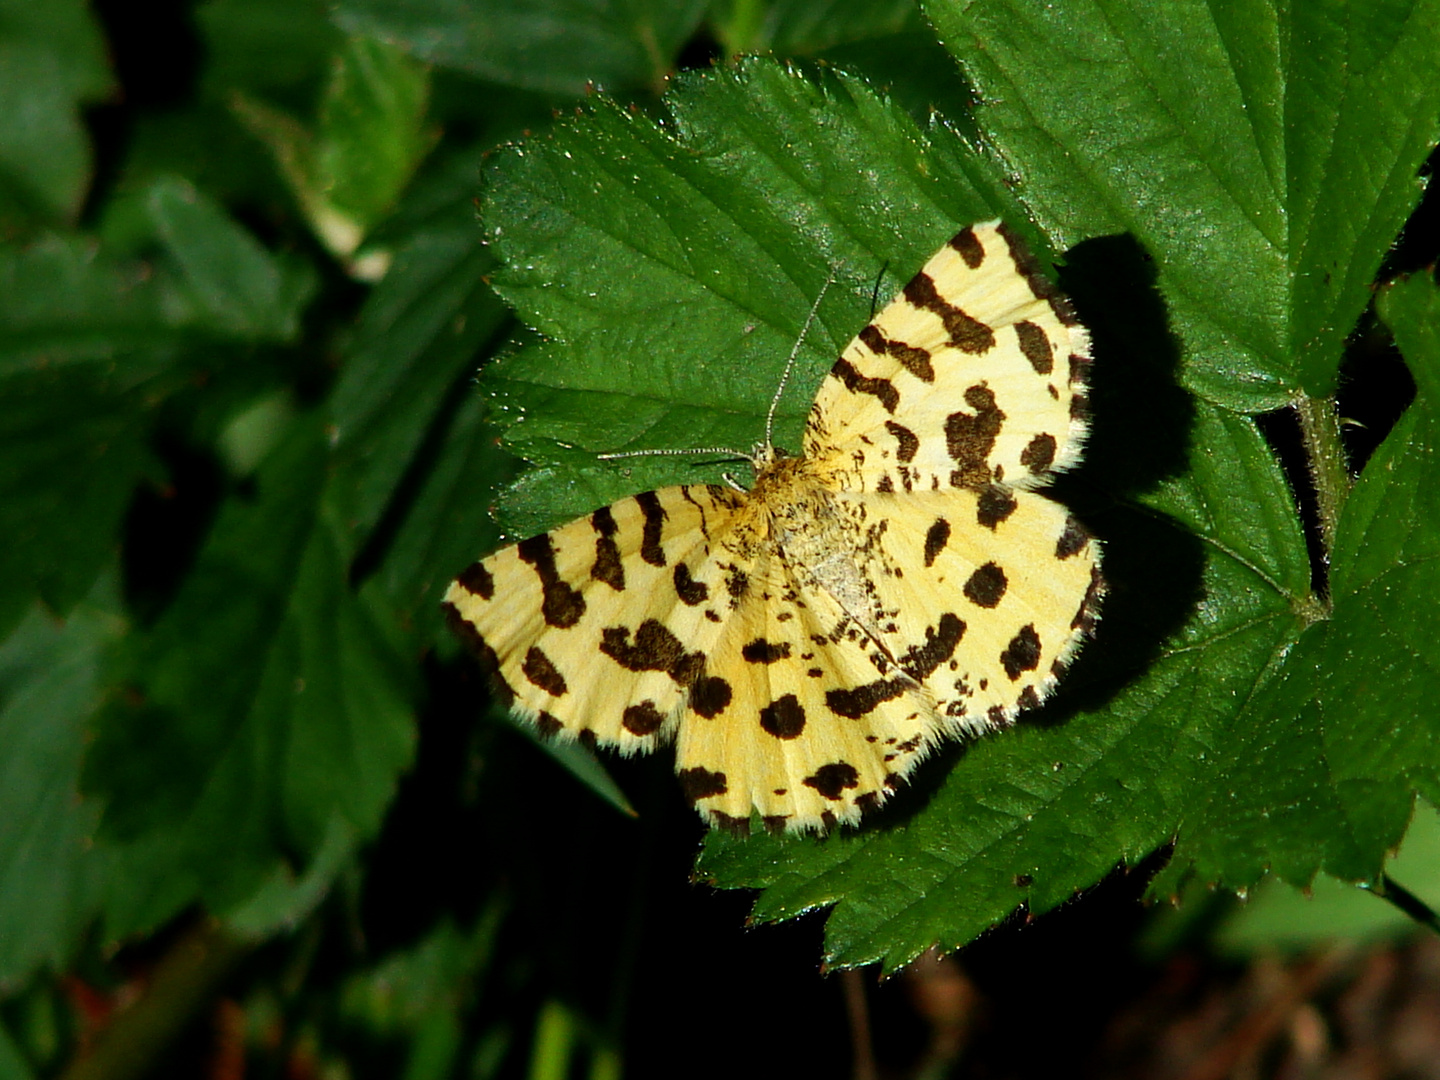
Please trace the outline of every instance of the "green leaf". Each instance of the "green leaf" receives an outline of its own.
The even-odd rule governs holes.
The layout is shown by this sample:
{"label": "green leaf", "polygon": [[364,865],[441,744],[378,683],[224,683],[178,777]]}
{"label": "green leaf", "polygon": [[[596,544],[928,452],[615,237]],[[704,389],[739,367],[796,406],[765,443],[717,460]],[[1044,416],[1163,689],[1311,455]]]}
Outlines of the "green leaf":
{"label": "green leaf", "polygon": [[349,33],[391,43],[428,62],[520,88],[576,96],[592,83],[614,89],[629,86],[657,86],[671,67],[682,44],[692,35],[705,11],[707,0],[537,0],[518,6],[505,0],[340,0],[334,18]]}
{"label": "green leaf", "polygon": [[[1151,262],[1131,239],[1109,236],[1074,246],[1061,276],[1096,338],[1093,435],[1086,465],[1064,491],[1103,540],[1108,591],[1100,630],[1055,701],[1013,730],[952,751],[917,774],[916,790],[864,829],[816,840],[710,835],[700,869],[724,887],[762,887],[756,918],[782,918],[828,903],[827,962],[898,967],[934,943],[956,948],[1022,905],[1037,914],[1179,836],[1175,859],[1157,888],[1175,887],[1189,874],[1245,888],[1268,870],[1301,884],[1322,869],[1353,880],[1371,878],[1405,827],[1414,790],[1429,791],[1431,722],[1397,725],[1352,704],[1372,671],[1408,716],[1430,684],[1397,637],[1430,598],[1427,511],[1387,495],[1409,546],[1337,545],[1332,616],[1311,592],[1311,571],[1295,503],[1273,455],[1250,418],[1177,388],[1171,369],[1194,384],[1189,339],[1176,340],[1166,319],[1191,301],[1206,318],[1240,318],[1179,296],[1167,261]],[[850,75],[823,73],[818,82],[762,61],[679,81],[660,123],[597,103],[581,118],[499,156],[488,173],[481,218],[504,263],[495,286],[542,337],[485,369],[481,379],[510,447],[536,463],[502,502],[502,522],[519,534],[544,529],[650,485],[722,478],[727,456],[602,462],[597,453],[636,448],[749,447],[763,431],[765,411],[799,327],[831,268],[843,263],[805,343],[777,416],[777,443],[793,447],[814,388],[841,345],[867,321],[872,292],[887,297],[957,225],[1014,209],[989,159],[974,154],[943,126],[921,133],[903,112]],[[1415,587],[1396,599],[1351,596],[1345,559],[1395,572],[1414,550]],[[1070,161],[1037,154],[1020,174],[1022,197],[1070,178]],[[1392,460],[1384,448],[1366,470],[1346,515],[1360,515]],[[1423,400],[1390,438],[1403,440],[1424,414]]]}
{"label": "green leaf", "polygon": [[15,986],[42,964],[63,968],[70,960],[101,903],[108,858],[89,843],[99,816],[99,805],[79,800],[77,788],[87,722],[101,696],[100,672],[104,649],[123,633],[124,626],[112,612],[114,603],[98,600],[79,606],[63,624],[35,608],[0,646],[0,836],[0,985]]}
{"label": "green leaf", "polygon": [[196,563],[167,612],[124,653],[117,670],[131,689],[104,712],[86,766],[86,788],[108,796],[104,832],[126,861],[110,898],[109,923],[113,933],[149,925],[197,897],[219,912],[246,901],[291,851],[309,860],[322,850],[338,813],[362,841],[375,833],[400,771],[410,760],[413,733],[405,668],[375,615],[350,592],[338,532],[321,499],[328,458],[316,423],[300,423],[256,473],[254,499],[234,497],[224,506]]}
{"label": "green leaf", "polygon": [[31,0],[5,0],[0,5],[0,222],[13,227],[17,218],[67,224],[77,216],[90,183],[93,156],[80,114],[82,107],[110,95],[113,85],[99,28],[83,0],[59,0],[53,3],[36,3]]}
{"label": "green leaf", "polygon": [[1020,175],[1020,194],[1042,228],[1064,248],[1092,235],[1133,233],[1159,264],[1160,283],[1185,350],[1184,385],[1214,401],[1250,412],[1279,407],[1302,390],[1319,398],[1334,390],[1342,345],[1369,299],[1368,285],[1422,190],[1416,173],[1440,134],[1440,86],[1430,61],[1440,50],[1440,5],[1434,0],[1395,0],[1358,5],[1303,0],[1291,6],[1255,0],[1232,4],[1177,0],[1164,3],[1094,0],[1055,6],[1036,0],[1009,0],[983,5],[934,0],[925,9],[984,102],[974,115],[998,156]]}
{"label": "green leaf", "polygon": [[[1243,907],[1237,907],[1216,930],[1216,944],[1223,952],[1245,956],[1280,949],[1308,951],[1334,944],[1398,937],[1419,932],[1415,921],[1370,891],[1327,877],[1318,877],[1307,893],[1284,885],[1280,881],[1266,880]],[[1440,905],[1440,817],[1432,806],[1419,804],[1398,853],[1386,863],[1387,874],[1433,905]]]}
{"label": "green leaf", "polygon": [[317,172],[329,205],[368,229],[392,207],[434,139],[423,129],[430,87],[426,69],[399,50],[365,38],[350,38],[335,58],[334,69],[321,105],[317,135]]}
{"label": "green leaf", "polygon": [[[526,321],[552,339],[488,366],[481,379],[513,449],[541,466],[505,509],[502,522],[518,533],[548,527],[664,478],[720,481],[729,464],[638,459],[621,471],[594,458],[600,451],[717,446],[748,450],[763,434],[765,411],[812,302],[834,267],[842,268],[805,343],[777,420],[777,442],[794,447],[814,390],[840,348],[866,320],[875,284],[887,266],[916,268],[957,226],[992,215],[948,136],[933,143],[911,118],[851,76],[827,76],[823,86],[768,62],[753,61],[710,78],[684,77],[670,102],[675,122],[662,127],[601,102],[582,123],[560,127],[551,143],[503,151],[488,174],[482,217],[492,244],[507,261],[494,284]],[[895,288],[893,270],[881,292]]]}
{"label": "green leaf", "polygon": [[147,193],[147,207],[157,235],[176,271],[178,290],[193,312],[193,319],[225,333],[248,338],[289,340],[297,335],[299,314],[313,291],[313,283],[299,273],[287,273],[284,267],[217,205],[185,181],[172,179],[157,181]]}

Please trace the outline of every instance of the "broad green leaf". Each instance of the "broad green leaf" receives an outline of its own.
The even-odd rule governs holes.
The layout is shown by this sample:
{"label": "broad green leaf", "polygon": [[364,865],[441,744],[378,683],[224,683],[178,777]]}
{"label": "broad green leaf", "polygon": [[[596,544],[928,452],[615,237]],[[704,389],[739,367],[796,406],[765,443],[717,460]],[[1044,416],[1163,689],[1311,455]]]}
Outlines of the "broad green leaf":
{"label": "broad green leaf", "polygon": [[336,22],[349,33],[391,43],[428,62],[513,86],[558,94],[578,95],[591,83],[608,88],[658,86],[704,14],[707,0],[534,0],[521,6],[504,0],[341,0],[335,11]]}
{"label": "broad green leaf", "polygon": [[86,763],[86,787],[108,797],[103,832],[123,863],[109,897],[108,926],[117,933],[149,925],[196,898],[221,911],[248,900],[291,852],[308,862],[322,850],[338,813],[362,840],[373,834],[393,792],[397,773],[409,762],[413,736],[405,670],[372,611],[350,593],[339,533],[321,498],[328,455],[314,423],[301,423],[255,474],[255,497],[228,500],[173,604],[121,657],[116,671],[130,689],[104,712]]}
{"label": "broad green leaf", "polygon": [[105,647],[124,632],[110,602],[78,606],[63,624],[37,608],[0,645],[0,987],[14,987],[44,963],[60,968],[69,962],[101,903],[108,858],[89,843],[99,816],[99,805],[79,800],[78,783],[87,720],[101,699],[101,663]]}
{"label": "broad green leaf", "polygon": [[481,379],[513,449],[541,466],[514,494],[501,521],[519,534],[549,526],[661,480],[718,480],[733,464],[636,459],[621,470],[594,458],[599,451],[717,446],[748,450],[763,434],[765,412],[807,312],[832,271],[838,268],[777,415],[777,443],[794,448],[813,392],[837,352],[866,320],[877,280],[885,297],[958,227],[993,214],[972,183],[947,131],[937,145],[906,114],[851,76],[827,76],[823,86],[768,62],[755,61],[708,78],[685,77],[670,102],[675,120],[662,127],[601,102],[579,123],[557,129],[553,142],[504,151],[490,172],[482,215],[491,243],[507,261],[494,284],[532,326],[552,339],[488,366]]}
{"label": "broad green leaf", "polygon": [[[1415,714],[1429,681],[1399,640],[1440,584],[1428,583],[1430,510],[1409,493],[1423,474],[1394,470],[1395,450],[1377,453],[1351,500],[1333,568],[1334,612],[1310,594],[1310,568],[1295,504],[1273,455],[1249,418],[1180,391],[1189,343],[1165,318],[1178,309],[1166,273],[1133,240],[1111,236],[1073,247],[1061,276],[1095,335],[1094,430],[1088,463],[1064,490],[1104,541],[1108,592],[1100,631],[1053,704],[1009,732],[951,752],[919,773],[915,791],[866,828],[817,840],[711,835],[700,868],[723,886],[763,887],[755,916],[776,919],[829,903],[828,962],[896,967],[935,943],[956,948],[1021,905],[1038,913],[1178,836],[1178,849],[1160,889],[1193,874],[1240,888],[1269,870],[1302,885],[1320,869],[1355,881],[1372,877],[1406,825],[1414,791],[1433,787],[1432,723],[1387,723],[1352,700],[1383,683],[1400,715]],[[777,414],[777,443],[792,446],[815,384],[837,350],[866,320],[872,291],[886,297],[959,223],[1013,210],[987,159],[972,155],[949,131],[918,132],[901,111],[849,75],[805,76],[756,60],[734,70],[680,80],[660,124],[598,104],[580,119],[501,155],[488,174],[482,219],[504,262],[495,286],[541,336],[482,373],[509,446],[537,465],[507,493],[502,521],[518,535],[553,526],[617,497],[661,483],[721,478],[727,456],[602,462],[598,452],[707,446],[746,449],[759,436],[781,364],[830,268],[841,265]],[[1401,598],[1360,596],[1343,561],[1416,578]],[[1366,491],[1387,482],[1385,529],[1406,535],[1405,543],[1342,540],[1379,498]],[[1024,175],[1021,197],[1070,167],[1038,156]],[[1389,440],[1401,446],[1424,415],[1423,397]]]}
{"label": "broad green leaf", "polygon": [[0,221],[12,228],[24,219],[59,224],[74,221],[90,184],[93,156],[80,114],[82,106],[98,102],[112,91],[113,85],[99,28],[83,0],[37,3],[32,0],[5,0],[0,5]]}
{"label": "broad green leaf", "polygon": [[1301,391],[1320,398],[1334,390],[1342,345],[1369,299],[1368,286],[1420,193],[1417,170],[1440,135],[1440,84],[1431,61],[1440,51],[1440,4],[1433,0],[1388,0],[1375,4],[1249,0],[1239,4],[1186,0],[1088,0],[1060,5],[1024,0],[979,4],[932,0],[925,9],[984,102],[974,115],[998,157],[1018,174],[1020,195],[1037,221],[1063,248],[1091,236],[1125,232],[1134,235],[1158,263],[1160,284],[1185,351],[1184,384],[1214,401],[1250,412],[1278,407]]}
{"label": "broad green leaf", "polygon": [[157,278],[143,262],[116,258],[88,241],[49,235],[24,248],[0,247],[0,376],[41,366],[48,368],[72,362],[129,358],[142,351],[174,350],[175,330],[184,323],[175,314],[185,306],[170,275]]}

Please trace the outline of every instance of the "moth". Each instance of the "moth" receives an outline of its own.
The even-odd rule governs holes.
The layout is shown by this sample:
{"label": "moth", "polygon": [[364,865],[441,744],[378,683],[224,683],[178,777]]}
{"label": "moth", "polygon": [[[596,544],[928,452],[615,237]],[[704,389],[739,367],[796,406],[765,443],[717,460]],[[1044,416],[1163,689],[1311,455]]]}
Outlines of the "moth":
{"label": "moth", "polygon": [[475,562],[451,584],[444,601],[450,623],[491,673],[507,705],[546,735],[639,754],[673,742],[682,790],[708,823],[744,830],[756,814],[771,830],[824,831],[879,806],[939,741],[1001,729],[1047,696],[1096,622],[1102,589],[1099,544],[1065,508],[1036,490],[1080,459],[1086,429],[1089,334],[1014,233],[997,221],[958,232],[845,348],[815,394],[798,456],[774,447],[769,429],[752,455],[752,486],[679,485],[635,495]]}

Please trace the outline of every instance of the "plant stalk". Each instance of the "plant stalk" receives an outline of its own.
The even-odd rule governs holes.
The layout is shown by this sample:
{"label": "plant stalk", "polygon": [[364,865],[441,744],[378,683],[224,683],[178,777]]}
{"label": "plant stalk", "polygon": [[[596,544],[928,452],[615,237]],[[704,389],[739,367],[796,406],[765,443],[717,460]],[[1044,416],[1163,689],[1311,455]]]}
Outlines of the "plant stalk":
{"label": "plant stalk", "polygon": [[1351,481],[1340,436],[1340,422],[1334,399],[1330,397],[1316,398],[1301,394],[1295,401],[1294,405],[1299,422],[1316,498],[1323,558],[1327,574],[1333,554],[1338,523],[1351,485]]}

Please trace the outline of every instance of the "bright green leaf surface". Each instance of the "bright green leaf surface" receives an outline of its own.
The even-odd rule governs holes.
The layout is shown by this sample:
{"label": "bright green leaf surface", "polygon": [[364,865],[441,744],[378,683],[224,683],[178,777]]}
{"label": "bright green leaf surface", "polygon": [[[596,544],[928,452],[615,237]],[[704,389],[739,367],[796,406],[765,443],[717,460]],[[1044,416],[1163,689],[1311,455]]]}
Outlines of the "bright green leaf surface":
{"label": "bright green leaf surface", "polygon": [[[662,479],[717,480],[734,464],[627,462],[624,471],[594,460],[594,452],[643,448],[723,446],[747,450],[764,435],[764,413],[811,304],[835,266],[841,269],[800,352],[798,367],[777,416],[777,443],[797,447],[800,424],[822,374],[868,314],[874,285],[886,265],[913,271],[957,226],[991,215],[951,148],[935,147],[906,114],[847,76],[828,77],[824,88],[770,63],[751,62],[739,72],[683,81],[687,93],[673,97],[676,136],[648,121],[599,104],[586,123],[559,129],[552,142],[507,152],[492,172],[482,214],[489,236],[508,263],[495,277],[496,289],[552,340],[494,364],[482,377],[513,448],[556,474],[538,472],[516,489],[503,522],[519,533],[546,527]],[[880,283],[883,296],[897,288],[896,269]]]}
{"label": "bright green leaf surface", "polygon": [[120,670],[134,691],[107,711],[87,763],[87,787],[107,795],[106,833],[127,863],[111,892],[110,925],[115,933],[152,923],[198,895],[219,911],[244,900],[270,875],[282,852],[298,851],[308,858],[320,850],[338,812],[362,838],[373,834],[393,791],[396,775],[409,761],[413,736],[407,690],[395,652],[371,612],[352,597],[336,529],[320,506],[327,457],[313,424],[303,424],[258,470],[254,500],[234,498],[224,507],[183,589],[155,626],[127,651]]}
{"label": "bright green leaf surface", "polygon": [[1440,134],[1440,88],[1432,61],[1440,51],[1440,4],[1433,0],[1386,0],[1377,4],[1302,3],[1101,0],[1055,5],[1032,0],[979,4],[934,0],[925,9],[984,100],[975,117],[1002,159],[1019,174],[1020,194],[1041,224],[1064,247],[1091,235],[1133,233],[1160,265],[1160,283],[1185,348],[1184,383],[1199,394],[1246,412],[1278,407],[1299,390],[1321,397],[1333,391],[1342,344],[1369,299],[1368,288],[1383,256],[1420,195],[1416,172]]}
{"label": "bright green leaf surface", "polygon": [[57,0],[40,4],[32,0],[5,0],[0,5],[0,221],[10,226],[27,217],[47,223],[69,223],[78,213],[91,179],[92,154],[80,115],[81,106],[98,101],[113,90],[105,49],[96,21],[83,0]]}
{"label": "bright green leaf surface", "polygon": [[[711,835],[700,868],[724,886],[763,886],[756,917],[774,919],[832,903],[826,950],[830,963],[899,965],[936,942],[955,948],[1022,905],[1038,913],[1180,835],[1166,887],[1190,872],[1243,887],[1270,870],[1302,883],[1321,868],[1352,879],[1372,876],[1408,821],[1412,790],[1429,786],[1431,723],[1400,727],[1406,735],[1381,741],[1353,707],[1338,724],[1313,694],[1321,671],[1343,680],[1372,669],[1344,662],[1376,628],[1359,614],[1387,608],[1343,593],[1347,570],[1337,564],[1334,618],[1317,624],[1305,543],[1286,481],[1252,421],[1167,384],[1170,354],[1194,386],[1183,320],[1178,345],[1165,321],[1184,304],[1163,259],[1152,282],[1133,244],[1108,239],[1075,247],[1063,278],[1096,334],[1095,433],[1076,504],[1104,540],[1108,593],[1101,630],[1054,704],[1007,734],[982,740],[925,767],[912,791],[866,829],[816,840]],[[481,376],[511,446],[538,464],[506,496],[504,522],[517,534],[548,527],[647,485],[720,477],[728,463],[640,459],[609,466],[594,454],[615,449],[752,445],[797,328],[830,267],[841,266],[778,414],[777,442],[791,446],[815,384],[837,350],[865,321],[879,266],[888,264],[882,299],[957,225],[1008,207],[990,167],[939,132],[927,137],[899,110],[844,74],[820,82],[755,61],[735,71],[682,81],[669,101],[675,120],[661,125],[598,104],[587,117],[503,155],[490,172],[482,219],[505,262],[495,286],[545,338],[492,366]],[[1387,651],[1402,715],[1425,681],[1382,633],[1368,657]],[[1383,448],[1362,477],[1350,513],[1360,513],[1393,453]],[[1025,172],[1024,194],[1057,182],[1043,154]],[[1279,207],[1258,202],[1236,210],[1237,220],[1284,220]],[[1226,116],[1199,116],[1217,146],[1233,135]],[[1174,145],[1161,141],[1144,167],[1162,173]],[[1290,271],[1281,260],[1271,274],[1285,303]],[[1232,297],[1206,318],[1242,320]],[[1437,588],[1415,586],[1407,602],[1424,605]],[[1353,704],[1355,686],[1338,687],[1333,701]],[[1267,335],[1271,330],[1246,316],[1246,333]],[[1371,732],[1363,753],[1349,730]],[[1269,168],[1257,150],[1252,181]],[[1362,556],[1342,543],[1336,559]],[[1290,348],[1278,333],[1273,356]]]}
{"label": "bright green leaf surface", "polygon": [[402,47],[422,60],[516,87],[562,94],[580,94],[590,82],[608,88],[656,85],[672,65],[676,52],[697,26],[707,4],[700,0],[534,0],[521,6],[505,0],[343,0],[337,5],[336,20],[350,34],[372,37]]}

